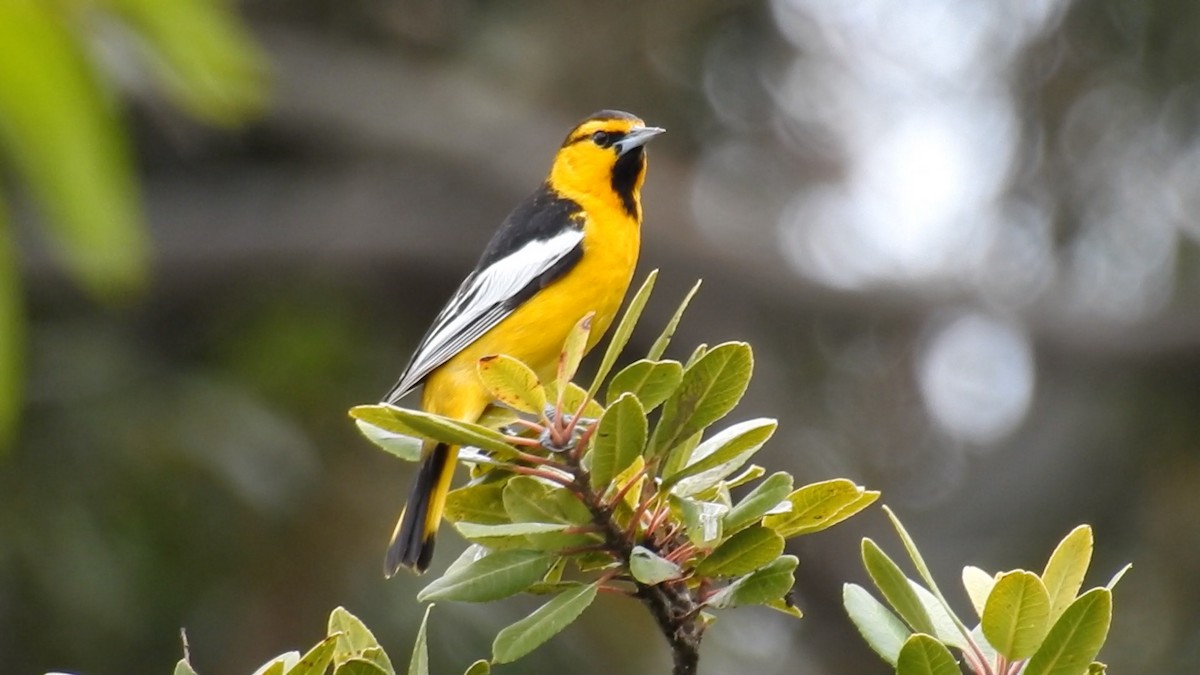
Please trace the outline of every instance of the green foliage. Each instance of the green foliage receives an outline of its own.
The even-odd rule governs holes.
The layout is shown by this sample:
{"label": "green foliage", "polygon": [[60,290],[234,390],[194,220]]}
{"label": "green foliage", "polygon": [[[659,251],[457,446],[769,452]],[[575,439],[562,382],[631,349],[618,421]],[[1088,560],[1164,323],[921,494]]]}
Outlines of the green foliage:
{"label": "green foliage", "polygon": [[[0,2],[0,161],[12,166],[42,213],[42,220],[67,266],[86,289],[101,299],[118,300],[141,288],[148,268],[148,246],[143,227],[131,149],[112,94],[116,87],[92,55],[90,31],[99,25],[122,25],[171,98],[190,113],[206,121],[227,125],[238,123],[262,108],[265,73],[261,56],[226,3],[209,0],[79,0],[72,2],[13,0]],[[19,404],[22,320],[17,262],[0,204],[0,443],[10,438]]]}
{"label": "green foliage", "polygon": [[[749,344],[734,342],[695,349],[686,363],[662,358],[695,286],[646,356],[619,370],[607,383],[605,406],[594,400],[631,335],[656,279],[656,271],[646,280],[617,325],[596,379],[587,391],[570,382],[591,335],[589,314],[576,326],[564,346],[554,382],[539,382],[533,370],[507,356],[486,356],[477,367],[493,398],[524,418],[521,424],[498,429],[385,405],[358,406],[350,411],[370,440],[397,457],[410,460],[417,440],[403,446],[397,437],[409,436],[464,446],[459,457],[474,465],[471,482],[449,493],[444,516],[472,546],[439,577],[422,590],[417,599],[483,602],[525,592],[554,596],[530,616],[501,631],[493,646],[493,664],[519,659],[576,620],[600,591],[656,600],[670,609],[656,617],[675,650],[679,635],[701,635],[712,610],[761,605],[798,617],[802,614],[787,599],[799,560],[783,553],[785,540],[825,529],[869,506],[879,495],[843,479],[794,488],[793,476],[779,471],[764,479],[765,469],[748,463],[776,431],[776,420],[753,419],[712,429],[736,406],[749,385],[754,362]],[[735,501],[733,488],[750,485],[744,497]],[[646,417],[657,409],[656,424]]]}
{"label": "green foliage", "polygon": [[843,602],[850,617],[870,647],[902,675],[958,675],[962,673],[950,650],[958,649],[967,668],[977,675],[1004,675],[1020,672],[1026,675],[1081,675],[1104,672],[1104,666],[1094,660],[1106,640],[1112,614],[1112,587],[1129,567],[1122,568],[1109,585],[1078,594],[1090,562],[1093,542],[1091,528],[1083,525],[1070,532],[1056,548],[1041,575],[1021,569],[992,575],[972,565],[963,569],[962,580],[980,623],[971,629],[954,613],[929,573],[928,568],[910,536],[891,511],[884,506],[921,580],[909,579],[898,565],[870,539],[863,539],[863,559],[873,583],[888,603],[884,605],[858,584],[845,584]]}

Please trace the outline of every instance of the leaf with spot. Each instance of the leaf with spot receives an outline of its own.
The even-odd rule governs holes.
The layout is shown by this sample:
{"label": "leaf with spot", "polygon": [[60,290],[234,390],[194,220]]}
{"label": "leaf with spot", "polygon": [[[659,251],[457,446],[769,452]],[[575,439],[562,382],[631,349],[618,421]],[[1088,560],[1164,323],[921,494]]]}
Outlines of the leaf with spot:
{"label": "leaf with spot", "polygon": [[563,391],[567,384],[572,381],[586,352],[594,318],[594,312],[589,312],[577,322],[568,335],[558,360],[556,384],[559,391]]}
{"label": "leaf with spot", "polygon": [[333,660],[339,634],[335,634],[327,637],[312,648],[293,666],[286,671],[286,675],[324,675]]}
{"label": "leaf with spot", "polygon": [[338,666],[348,660],[358,658],[376,662],[388,673],[395,672],[387,656],[382,650],[377,639],[362,621],[342,607],[337,607],[331,614],[328,621],[327,635],[338,635],[334,652],[333,661]]}
{"label": "leaf with spot", "polygon": [[482,357],[477,364],[478,376],[492,398],[513,409],[533,415],[543,415],[547,401],[544,389],[535,372],[522,362],[512,357],[500,354]]}
{"label": "leaf with spot", "polygon": [[785,538],[814,533],[828,528],[856,514],[878,499],[879,492],[867,490],[846,479],[833,479],[804,486],[792,492],[787,499],[791,506],[790,511],[768,516],[763,521],[764,525],[774,528]]}

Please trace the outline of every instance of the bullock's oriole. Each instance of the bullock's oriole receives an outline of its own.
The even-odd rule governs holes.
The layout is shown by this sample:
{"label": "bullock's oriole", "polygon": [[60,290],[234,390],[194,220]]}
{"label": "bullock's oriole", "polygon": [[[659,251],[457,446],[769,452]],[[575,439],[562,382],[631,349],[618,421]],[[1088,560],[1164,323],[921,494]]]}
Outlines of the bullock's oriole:
{"label": "bullock's oriole", "polygon": [[[610,325],[626,293],[638,258],[642,212],[639,195],[646,173],[645,143],[664,131],[627,113],[607,110],[592,115],[571,130],[555,157],[546,181],[504,220],[477,264],[433,322],[397,383],[383,399],[392,404],[423,383],[422,409],[461,420],[477,421],[492,401],[477,375],[476,364],[481,357],[505,353],[530,365],[544,381],[552,377],[561,348],[570,330],[587,312],[595,312],[587,348],[591,349]],[[424,458],[385,557],[385,574],[390,577],[404,566],[420,573],[428,567],[457,456],[458,447],[427,441],[422,449]]]}

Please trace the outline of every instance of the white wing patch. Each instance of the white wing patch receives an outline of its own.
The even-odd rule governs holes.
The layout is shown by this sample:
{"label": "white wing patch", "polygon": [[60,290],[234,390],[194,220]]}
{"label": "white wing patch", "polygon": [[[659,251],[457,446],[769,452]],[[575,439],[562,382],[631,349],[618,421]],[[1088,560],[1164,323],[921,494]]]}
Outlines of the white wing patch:
{"label": "white wing patch", "polygon": [[403,375],[383,401],[394,403],[415,388],[431,371],[444,363],[496,325],[514,310],[506,303],[579,246],[583,238],[582,230],[571,228],[548,239],[534,240],[468,277],[440,313],[419,345]]}

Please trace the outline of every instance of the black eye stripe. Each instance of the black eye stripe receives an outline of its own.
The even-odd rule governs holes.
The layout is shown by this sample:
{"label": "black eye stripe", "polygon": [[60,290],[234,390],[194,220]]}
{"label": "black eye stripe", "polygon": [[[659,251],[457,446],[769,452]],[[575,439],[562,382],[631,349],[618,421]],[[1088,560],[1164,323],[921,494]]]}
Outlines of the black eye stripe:
{"label": "black eye stripe", "polygon": [[602,129],[590,132],[577,134],[568,139],[563,147],[565,147],[586,141],[596,142],[596,134],[605,134],[607,140],[601,147],[608,148],[620,141],[627,135],[625,131],[620,131],[604,130]]}

